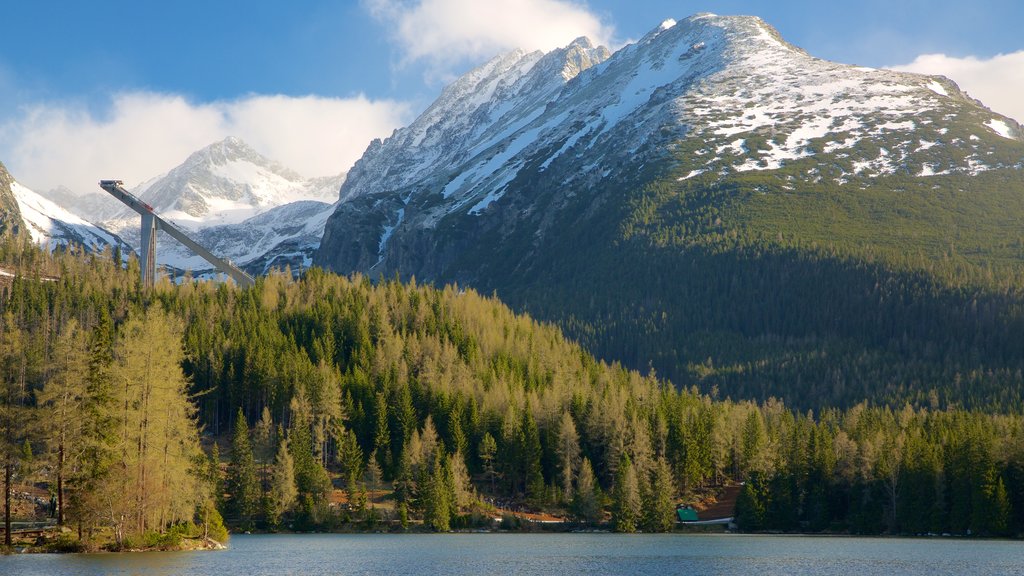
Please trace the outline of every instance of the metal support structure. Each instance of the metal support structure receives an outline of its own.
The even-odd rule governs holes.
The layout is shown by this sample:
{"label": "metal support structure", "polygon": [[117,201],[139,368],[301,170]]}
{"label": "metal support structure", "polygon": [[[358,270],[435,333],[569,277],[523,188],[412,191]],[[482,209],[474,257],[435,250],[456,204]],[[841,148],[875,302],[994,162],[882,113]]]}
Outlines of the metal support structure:
{"label": "metal support structure", "polygon": [[156,277],[156,233],[157,229],[156,220],[152,213],[145,213],[141,215],[141,248],[140,253],[141,275],[142,285],[148,289],[154,285]]}
{"label": "metal support structure", "polygon": [[190,249],[220,271],[226,274],[242,287],[254,286],[255,280],[228,260],[218,257],[190,238],[179,228],[155,214],[152,207],[127,191],[120,180],[102,180],[98,185],[127,206],[141,215],[141,234],[142,238],[141,253],[141,279],[144,288],[150,288],[154,285],[156,277],[156,231],[160,229]]}

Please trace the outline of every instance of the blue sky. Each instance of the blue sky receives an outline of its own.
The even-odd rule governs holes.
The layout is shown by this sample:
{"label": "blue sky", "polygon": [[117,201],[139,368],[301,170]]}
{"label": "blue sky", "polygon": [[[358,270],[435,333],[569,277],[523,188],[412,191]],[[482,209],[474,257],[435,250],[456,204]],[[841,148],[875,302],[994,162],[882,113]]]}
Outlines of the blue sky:
{"label": "blue sky", "polygon": [[4,40],[0,47],[0,158],[20,181],[40,191],[61,185],[85,192],[102,176],[139,181],[176,166],[192,151],[228,135],[240,136],[260,151],[312,177],[346,171],[372,137],[384,137],[428,105],[448,81],[490,57],[512,48],[551,49],[585,33],[615,48],[642,35],[668,17],[680,19],[698,11],[762,16],[791,42],[822,58],[869,66],[899,66],[949,76],[998,111],[1024,121],[1024,110],[1009,109],[1024,98],[1024,2],[1013,0],[863,0],[856,2],[749,0],[695,2],[655,0],[370,0],[216,1],[35,0],[10,2],[3,8]]}

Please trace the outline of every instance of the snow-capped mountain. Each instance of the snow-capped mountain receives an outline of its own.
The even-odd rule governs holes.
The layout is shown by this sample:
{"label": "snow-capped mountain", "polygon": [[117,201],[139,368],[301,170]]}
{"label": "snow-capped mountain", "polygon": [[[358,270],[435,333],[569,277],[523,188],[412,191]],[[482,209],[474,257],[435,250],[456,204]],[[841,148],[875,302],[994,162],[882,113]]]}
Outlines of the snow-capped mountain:
{"label": "snow-capped mountain", "polygon": [[[297,270],[310,266],[312,253],[318,246],[326,220],[338,198],[338,191],[345,176],[306,179],[278,163],[264,157],[237,138],[228,138],[194,153],[179,166],[132,189],[134,194],[152,206],[157,213],[185,229],[199,242],[220,256],[228,258],[255,274],[261,274],[272,268],[283,268],[288,265]],[[191,270],[199,274],[210,268],[209,264],[163,233],[158,233],[157,263],[179,270]],[[115,218],[104,221],[103,226],[118,232],[130,245],[139,246],[139,216],[126,208],[121,208]]]}
{"label": "snow-capped mountain", "polygon": [[[562,327],[598,356],[643,370],[651,367],[674,382],[737,397],[784,397],[789,405],[814,407],[814,398],[923,398],[921,383],[960,381],[960,374],[1017,374],[1024,361],[1019,349],[1002,348],[992,324],[1020,322],[1019,278],[1024,271],[1020,224],[1024,219],[1024,134],[1019,124],[970,98],[948,79],[853,66],[820,60],[786,42],[761,19],[700,14],[678,22],[669,20],[612,55],[581,40],[546,55],[516,52],[497,58],[454,83],[416,122],[368,148],[341,189],[342,201],[328,222],[313,263],[335,271],[469,286]],[[971,279],[998,285],[1001,300],[972,295]]]}
{"label": "snow-capped mountain", "polygon": [[[191,154],[182,164],[168,172],[130,189],[135,195],[149,204],[162,216],[190,230],[213,226],[238,223],[273,208],[294,202],[308,200],[331,203],[338,199],[338,190],[345,176],[307,179],[280,164],[261,155],[239,139],[230,137]],[[126,209],[119,216],[131,216]]]}
{"label": "snow-capped mountain", "polygon": [[90,222],[103,222],[125,216],[125,206],[107,193],[102,191],[82,194],[77,193],[63,186],[39,193],[44,197],[59,206],[67,207],[80,217]]}
{"label": "snow-capped mountain", "polygon": [[4,196],[10,195],[16,203],[17,215],[34,241],[52,251],[56,247],[77,244],[91,251],[100,251],[104,248],[120,245],[124,249],[128,248],[119,237],[73,214],[16,181],[0,163],[0,192]]}
{"label": "snow-capped mountain", "polygon": [[[327,219],[333,212],[336,205],[309,200],[303,200],[276,207],[239,223],[207,227],[190,232],[192,238],[217,255],[229,259],[253,275],[263,275],[273,269],[284,270],[287,266],[296,274],[310,267],[313,253],[319,245]],[[182,271],[189,270],[198,276],[211,269],[209,264],[162,232],[158,232],[157,259],[159,263]]]}
{"label": "snow-capped mountain", "polygon": [[[352,170],[341,191],[342,202],[328,224],[315,262],[342,272],[356,271],[468,280],[478,277],[478,270],[451,268],[462,252],[480,245],[476,238],[490,234],[506,237],[513,226],[530,219],[536,246],[550,227],[558,225],[557,213],[572,198],[610,180],[642,185],[642,170],[669,159],[683,180],[705,174],[723,176],[784,169],[789,179],[831,180],[841,186],[852,178],[894,174],[917,176],[968,174],[1021,164],[1021,157],[1001,155],[999,143],[1021,140],[1024,133],[1015,121],[992,112],[970,99],[948,79],[846,65],[820,60],[785,42],[774,29],[758,18],[700,14],[679,22],[670,20],[611,56],[583,39],[549,54],[512,52],[474,70],[450,86],[424,114],[384,142],[374,141]],[[827,162],[797,164],[797,160],[827,158]]]}

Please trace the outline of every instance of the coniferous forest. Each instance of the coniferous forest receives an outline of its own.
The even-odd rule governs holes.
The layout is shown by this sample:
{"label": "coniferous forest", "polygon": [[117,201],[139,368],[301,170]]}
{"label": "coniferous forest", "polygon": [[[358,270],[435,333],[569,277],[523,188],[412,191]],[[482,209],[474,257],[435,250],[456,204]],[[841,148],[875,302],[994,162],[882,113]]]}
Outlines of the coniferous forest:
{"label": "coniferous forest", "polygon": [[141,292],[137,262],[117,254],[48,253],[7,235],[0,245],[0,266],[6,271],[0,301],[0,446],[7,522],[25,486],[48,491],[55,518],[68,529],[57,545],[68,548],[158,546],[201,535],[224,539],[224,525],[243,530],[443,530],[484,525],[505,514],[504,527],[516,527],[509,509],[554,515],[582,525],[606,525],[620,531],[665,531],[675,527],[675,504],[709,498],[726,486],[740,486],[736,514],[740,529],[877,534],[946,533],[1014,537],[1024,532],[1024,416],[953,407],[857,404],[843,408],[793,409],[778,400],[753,401],[717,398],[596,359],[553,327],[514,313],[496,299],[454,286],[437,288],[390,280],[335,276],[313,268],[297,281],[286,271],[260,279],[251,290],[207,282],[163,283]]}

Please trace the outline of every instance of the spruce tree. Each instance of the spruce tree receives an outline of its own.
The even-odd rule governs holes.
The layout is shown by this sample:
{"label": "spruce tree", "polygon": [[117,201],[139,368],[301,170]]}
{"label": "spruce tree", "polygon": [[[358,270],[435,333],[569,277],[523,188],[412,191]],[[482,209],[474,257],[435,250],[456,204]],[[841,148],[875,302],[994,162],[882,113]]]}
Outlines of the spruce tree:
{"label": "spruce tree", "polygon": [[613,497],[613,517],[616,532],[636,532],[641,516],[641,509],[642,505],[637,474],[628,455],[623,451],[616,475]]}
{"label": "spruce tree", "polygon": [[658,458],[655,462],[649,485],[644,495],[644,517],[643,526],[646,532],[665,532],[671,530],[675,523],[675,509],[673,503],[673,497],[674,489],[671,469],[667,461],[663,458]]}
{"label": "spruce tree", "polygon": [[590,524],[600,521],[600,506],[597,491],[597,485],[589,458],[583,458],[581,462],[573,499],[572,507],[574,515],[579,521]]}
{"label": "spruce tree", "polygon": [[495,490],[495,480],[498,474],[495,464],[495,459],[497,451],[497,444],[494,438],[489,432],[486,432],[480,442],[478,449],[478,455],[482,463],[485,479],[489,480],[492,495]]}
{"label": "spruce tree", "polygon": [[286,440],[282,439],[277,450],[271,470],[270,479],[270,486],[268,494],[268,521],[272,526],[276,526],[280,523],[282,516],[288,513],[293,507],[297,501],[298,491],[295,480],[294,467],[294,461],[289,451]]}
{"label": "spruce tree", "polygon": [[260,507],[261,491],[253,452],[249,436],[249,429],[243,411],[239,407],[236,419],[232,439],[232,453],[228,469],[228,477],[227,488],[230,495],[229,508],[236,517],[240,526],[246,529],[252,529]]}

